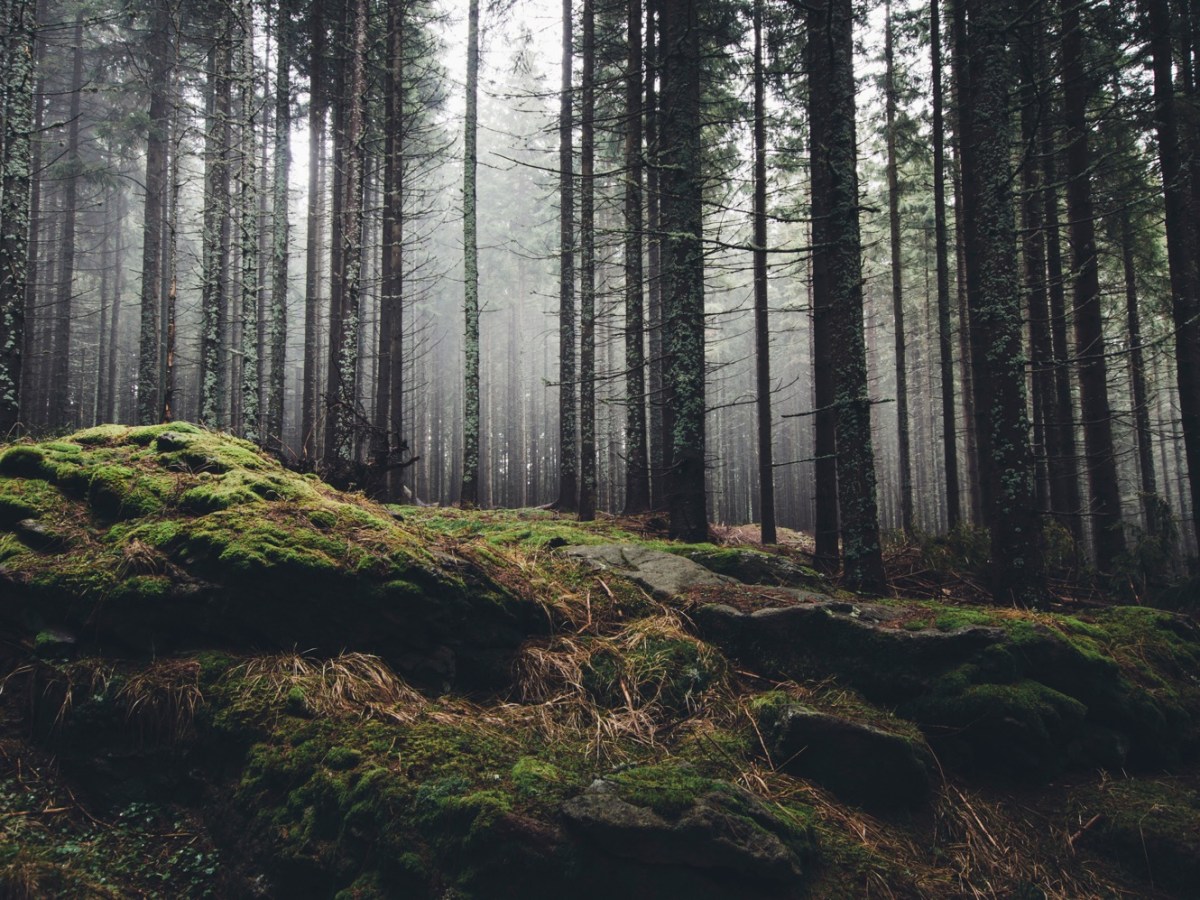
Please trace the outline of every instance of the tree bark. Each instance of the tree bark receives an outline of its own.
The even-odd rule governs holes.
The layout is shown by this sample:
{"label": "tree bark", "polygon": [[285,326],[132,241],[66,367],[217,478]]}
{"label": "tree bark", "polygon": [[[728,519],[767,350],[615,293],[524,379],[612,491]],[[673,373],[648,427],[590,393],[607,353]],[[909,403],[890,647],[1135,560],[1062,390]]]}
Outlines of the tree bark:
{"label": "tree bark", "polygon": [[627,0],[628,53],[626,78],[625,217],[626,236],[625,243],[626,451],[626,486],[624,512],[629,515],[645,512],[650,507],[650,481],[648,468],[645,373],[645,331],[643,299],[642,84],[642,5],[640,0]]}
{"label": "tree bark", "polygon": [[1085,461],[1090,497],[1090,515],[1096,567],[1110,566],[1127,548],[1121,521],[1120,497],[1112,432],[1112,415],[1108,397],[1107,374],[1094,217],[1089,173],[1090,159],[1086,110],[1090,92],[1084,67],[1084,38],[1078,3],[1065,3],[1062,13],[1062,72],[1066,134],[1066,189],[1074,295],[1074,317],[1081,406],[1084,429]]}
{"label": "tree bark", "polygon": [[832,362],[843,573],[846,584],[853,590],[882,591],[886,589],[878,527],[875,469],[871,427],[864,334],[855,117],[855,87],[853,65],[853,6],[850,0],[829,0],[809,6],[808,29],[810,102],[821,108],[822,127],[815,132],[812,150],[814,176],[814,255],[823,258],[829,293],[829,336],[832,346]]}
{"label": "tree bark", "polygon": [[770,347],[769,309],[768,300],[766,177],[765,90],[763,51],[763,0],[756,0],[754,7],[754,139],[753,208],[754,280],[756,407],[757,418],[760,539],[764,545],[777,543],[772,435]]}
{"label": "tree bark", "polygon": [[343,30],[347,45],[339,81],[343,91],[340,113],[341,129],[335,128],[335,141],[339,150],[340,169],[334,196],[339,201],[334,211],[336,252],[331,270],[329,348],[326,404],[325,467],[343,477],[354,458],[358,408],[358,350],[362,255],[365,77],[367,25],[367,0],[351,0],[347,5]]}
{"label": "tree bark", "polygon": [[1029,606],[1042,602],[1044,590],[1040,541],[1040,520],[1036,509],[1034,475],[1025,398],[1021,292],[1017,275],[1011,161],[1009,92],[1016,74],[1008,39],[1016,11],[1011,0],[956,0],[956,55],[964,61],[960,86],[967,273],[977,444],[982,449],[979,462],[987,522],[991,533],[990,590],[995,603]]}
{"label": "tree bark", "polygon": [[708,534],[705,471],[705,382],[703,230],[701,152],[701,62],[698,0],[662,0],[660,7],[662,35],[662,90],[659,134],[662,140],[658,161],[660,167],[665,408],[672,409],[668,503],[670,537],[693,542],[705,540]]}
{"label": "tree bark", "polygon": [[578,510],[576,342],[574,270],[574,198],[573,95],[572,71],[573,59],[573,25],[572,0],[562,0],[562,49],[559,124],[559,197],[560,201],[559,294],[559,494],[555,505],[560,511],[571,512]]}
{"label": "tree bark", "polygon": [[1182,434],[1189,478],[1191,514],[1196,533],[1200,533],[1200,277],[1195,250],[1197,231],[1189,206],[1189,177],[1183,162],[1184,149],[1180,143],[1180,131],[1174,93],[1170,7],[1167,0],[1140,0],[1148,19],[1150,48],[1153,62],[1155,117],[1165,205],[1168,260],[1172,295],[1172,317],[1175,327],[1176,373]]}
{"label": "tree bark", "polygon": [[25,0],[12,0],[4,4],[2,73],[3,77],[3,111],[2,154],[0,158],[0,338],[0,440],[11,439],[21,423],[21,395],[25,314],[32,214],[34,99],[35,74],[34,48],[36,21],[34,4]]}
{"label": "tree bark", "polygon": [[939,361],[941,394],[942,433],[947,514],[947,525],[952,531],[961,522],[961,504],[959,483],[953,360],[945,186],[945,139],[944,128],[940,0],[931,0],[930,31],[932,82],[932,119],[934,211]]}
{"label": "tree bark", "polygon": [[301,416],[301,459],[306,462],[314,461],[318,453],[317,428],[317,414],[319,370],[318,336],[320,300],[320,274],[321,147],[325,134],[324,58],[325,30],[322,3],[312,3],[310,9],[309,164],[307,210],[304,355],[303,362],[303,392]]}
{"label": "tree bark", "polygon": [[582,0],[582,27],[580,205],[580,365],[579,380],[580,402],[580,471],[579,520],[594,520],[597,486],[595,391],[595,332],[596,304],[594,170],[595,144],[594,129],[595,107],[595,17],[593,0]]}
{"label": "tree bark", "polygon": [[479,57],[479,0],[469,0],[466,87],[466,109],[464,129],[463,220],[464,250],[464,314],[465,322],[464,429],[463,468],[460,501],[465,507],[478,504],[480,459],[479,452],[480,413],[479,281],[476,212],[477,124],[478,117],[477,104]]}
{"label": "tree bark", "polygon": [[906,534],[913,531],[912,466],[910,456],[910,440],[907,377],[907,348],[904,323],[903,278],[901,247],[896,121],[898,103],[895,73],[891,0],[887,0],[885,7],[885,106],[889,226],[896,377],[896,409],[897,413],[899,482],[901,505],[901,527]]}
{"label": "tree bark", "polygon": [[290,134],[291,122],[291,82],[290,77],[292,38],[292,0],[277,0],[276,19],[277,57],[276,62],[274,142],[274,166],[272,190],[271,259],[272,284],[268,321],[269,362],[266,368],[268,374],[267,399],[267,413],[264,430],[265,445],[276,454],[283,453],[284,439],[287,315],[290,231],[289,212],[289,184],[291,168]]}

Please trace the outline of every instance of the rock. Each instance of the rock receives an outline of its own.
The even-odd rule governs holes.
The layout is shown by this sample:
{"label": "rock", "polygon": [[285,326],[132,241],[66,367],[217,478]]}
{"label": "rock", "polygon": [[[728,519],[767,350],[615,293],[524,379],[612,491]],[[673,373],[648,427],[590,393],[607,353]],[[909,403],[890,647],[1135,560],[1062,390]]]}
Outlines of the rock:
{"label": "rock", "polygon": [[34,654],[41,659],[69,659],[74,657],[78,640],[76,635],[67,631],[55,629],[46,629],[37,633],[34,639]]}
{"label": "rock", "polygon": [[920,735],[910,736],[824,712],[797,703],[785,702],[777,704],[762,704],[759,713],[760,728],[771,752],[772,762],[790,773],[816,782],[847,802],[874,809],[914,808],[928,801],[936,780],[936,760]]}
{"label": "rock", "polygon": [[27,546],[34,550],[45,553],[53,553],[60,552],[69,546],[69,540],[54,530],[34,519],[25,519],[16,523],[13,530],[17,537]]}
{"label": "rock", "polygon": [[721,587],[738,584],[734,579],[716,574],[698,563],[684,557],[636,545],[616,544],[569,546],[564,552],[569,556],[583,562],[596,571],[615,571],[643,587],[660,599],[669,599],[697,587]]}
{"label": "rock", "polygon": [[734,875],[756,882],[785,884],[801,877],[801,861],[780,822],[752,795],[731,787],[697,796],[674,816],[626,800],[614,785],[601,779],[585,792],[565,803],[561,812],[570,830],[592,842],[603,851],[617,857],[656,866],[702,869],[729,876]]}
{"label": "rock", "polygon": [[810,598],[811,602],[747,613],[719,603],[699,607],[692,615],[701,637],[740,659],[752,661],[760,671],[790,677],[834,674],[872,699],[892,703],[915,695],[926,689],[940,675],[986,647],[1005,640],[1005,632],[999,628],[977,626],[951,631],[913,631],[887,626],[900,614],[886,605]]}
{"label": "rock", "polygon": [[167,431],[158,435],[155,444],[156,450],[160,453],[167,453],[179,451],[187,448],[194,440],[193,436],[176,431]]}
{"label": "rock", "polygon": [[828,580],[816,572],[782,555],[747,549],[719,549],[715,550],[698,550],[687,553],[686,557],[721,575],[733,578],[744,584],[813,589],[829,594]]}

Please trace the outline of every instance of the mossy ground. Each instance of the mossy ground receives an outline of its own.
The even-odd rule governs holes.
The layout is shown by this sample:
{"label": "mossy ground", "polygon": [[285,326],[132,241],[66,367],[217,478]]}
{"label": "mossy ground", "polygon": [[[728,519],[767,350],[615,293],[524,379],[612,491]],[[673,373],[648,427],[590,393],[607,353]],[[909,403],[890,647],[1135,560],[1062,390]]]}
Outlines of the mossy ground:
{"label": "mossy ground", "polygon": [[[1159,820],[1185,852],[1200,815],[1193,783],[1150,774],[1138,782],[1052,766],[1053,784],[995,782],[945,744],[946,781],[929,809],[879,819],[773,767],[758,729],[758,706],[793,701],[914,737],[973,732],[972,753],[990,741],[1040,760],[1074,741],[1092,721],[1133,723],[1175,747],[1175,771],[1195,764],[1183,735],[1200,710],[1200,643],[1189,620],[1139,607],[1031,613],[925,599],[879,601],[895,614],[879,627],[903,634],[1000,628],[1004,641],[938,672],[921,697],[892,703],[871,694],[865,666],[882,679],[900,674],[884,643],[830,648],[856,665],[820,664],[782,678],[773,660],[734,659],[698,634],[687,613],[705,598],[663,604],[620,577],[589,573],[554,550],[564,544],[630,542],[682,554],[726,575],[773,571],[753,548],[728,544],[677,545],[667,541],[651,518],[578,523],[548,511],[481,511],[379,506],[283,469],[244,443],[180,424],[146,429],[103,427],[60,440],[0,449],[0,567],[27,596],[68,605],[168,602],[188,579],[222,582],[245,599],[324,591],[332,612],[349,597],[393,597],[434,612],[482,596],[487,604],[525,602],[540,612],[498,685],[485,692],[414,686],[366,645],[319,653],[264,651],[220,641],[152,659],[129,654],[69,660],[74,650],[36,622],[23,622],[0,647],[6,674],[0,705],[10,738],[0,751],[0,894],[52,896],[240,896],[266,885],[269,896],[404,897],[604,896],[626,865],[585,848],[562,827],[561,806],[601,778],[629,801],[670,819],[706,793],[750,791],[807,850],[799,897],[1188,896],[1186,883],[1112,859],[1137,825]],[[70,555],[33,548],[12,529],[31,517],[72,548]],[[831,591],[794,548],[783,556],[804,591]],[[766,575],[744,595],[763,605],[787,601],[778,582]],[[521,894],[504,888],[521,871]],[[968,534],[952,552],[970,552]]]}

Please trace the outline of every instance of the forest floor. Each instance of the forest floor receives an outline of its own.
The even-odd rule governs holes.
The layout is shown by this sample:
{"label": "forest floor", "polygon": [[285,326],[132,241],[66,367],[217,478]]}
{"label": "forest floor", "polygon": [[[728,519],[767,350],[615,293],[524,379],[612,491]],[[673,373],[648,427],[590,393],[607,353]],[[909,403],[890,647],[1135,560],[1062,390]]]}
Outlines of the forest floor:
{"label": "forest floor", "polygon": [[486,511],[382,506],[284,470],[246,443],[181,424],[143,429],[108,427],[0,452],[0,897],[614,897],[778,898],[793,897],[1194,897],[1200,874],[1200,631],[1192,612],[1132,604],[1157,596],[1147,580],[1082,578],[1059,552],[1051,610],[999,609],[980,602],[986,552],[976,532],[888,546],[891,597],[858,597],[813,570],[806,536],[785,532],[780,545],[763,553],[751,528],[715,528],[706,545],[668,542],[659,516],[578,521],[546,510]]}

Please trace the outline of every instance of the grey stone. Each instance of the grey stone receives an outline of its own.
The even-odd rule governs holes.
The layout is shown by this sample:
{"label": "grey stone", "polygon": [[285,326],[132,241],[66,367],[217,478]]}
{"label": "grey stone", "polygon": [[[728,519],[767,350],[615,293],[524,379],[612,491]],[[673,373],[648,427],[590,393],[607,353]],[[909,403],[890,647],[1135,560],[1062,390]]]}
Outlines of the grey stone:
{"label": "grey stone", "polygon": [[740,584],[736,580],[714,573],[700,564],[684,557],[636,545],[605,544],[572,546],[563,550],[568,556],[580,560],[597,572],[615,572],[634,581],[660,599],[670,599],[696,587],[721,587]]}

